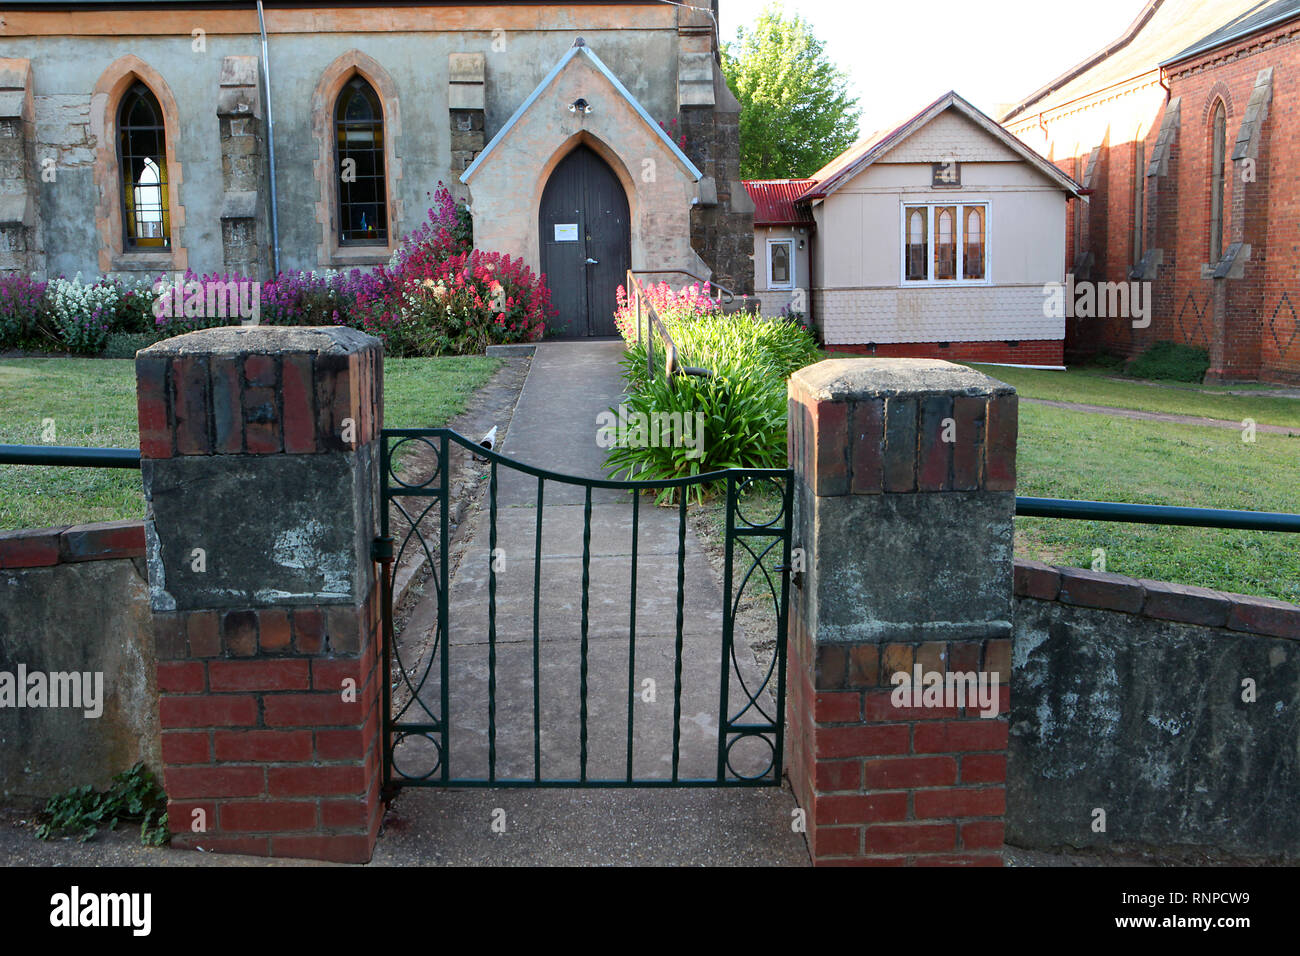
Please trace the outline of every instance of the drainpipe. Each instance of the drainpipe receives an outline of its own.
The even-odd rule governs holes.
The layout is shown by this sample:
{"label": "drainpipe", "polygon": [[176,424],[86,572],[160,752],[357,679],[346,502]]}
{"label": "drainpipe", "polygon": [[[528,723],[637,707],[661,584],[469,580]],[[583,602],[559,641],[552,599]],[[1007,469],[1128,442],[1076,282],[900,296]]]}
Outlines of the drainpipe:
{"label": "drainpipe", "polygon": [[272,234],[273,269],[276,276],[280,273],[280,245],[278,227],[274,130],[271,97],[271,87],[267,40],[262,0],[257,0],[257,8],[259,24],[267,118],[269,163],[271,226]]}
{"label": "drainpipe", "polygon": [[808,324],[811,329],[815,330],[814,297],[813,283],[815,274],[814,238],[816,234],[815,223],[808,227],[807,245],[808,249],[808,270],[807,281],[808,289],[807,308]]}

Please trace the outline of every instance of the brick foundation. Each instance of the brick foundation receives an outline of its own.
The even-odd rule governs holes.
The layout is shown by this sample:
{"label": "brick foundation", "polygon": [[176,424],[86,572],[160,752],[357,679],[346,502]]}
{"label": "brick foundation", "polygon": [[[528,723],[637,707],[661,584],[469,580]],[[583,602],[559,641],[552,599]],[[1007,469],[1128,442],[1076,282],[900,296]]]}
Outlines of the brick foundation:
{"label": "brick foundation", "polygon": [[993,341],[902,343],[883,343],[872,345],[826,345],[827,351],[839,354],[891,358],[930,358],[958,362],[994,363],[1020,365],[1064,366],[1064,340],[1032,340],[1018,342]]}
{"label": "brick foundation", "polygon": [[[193,333],[144,350],[137,359],[139,417],[148,517],[146,524],[156,645],[163,774],[175,847],[363,863],[370,858],[381,819],[381,634],[378,582],[368,554],[378,504],[377,443],[382,420],[382,357],[377,340],[347,329],[232,328]],[[206,566],[196,568],[192,555],[201,543]]]}
{"label": "brick foundation", "polygon": [[[807,571],[794,590],[790,622],[788,714],[789,776],[806,819],[813,863],[884,865],[1001,865],[1010,701],[1012,589],[1011,533],[1014,505],[1017,399],[1012,388],[945,361],[830,360],[796,373],[790,384],[789,454],[800,504],[795,545],[806,552]],[[982,699],[934,694],[958,674],[984,682]]]}

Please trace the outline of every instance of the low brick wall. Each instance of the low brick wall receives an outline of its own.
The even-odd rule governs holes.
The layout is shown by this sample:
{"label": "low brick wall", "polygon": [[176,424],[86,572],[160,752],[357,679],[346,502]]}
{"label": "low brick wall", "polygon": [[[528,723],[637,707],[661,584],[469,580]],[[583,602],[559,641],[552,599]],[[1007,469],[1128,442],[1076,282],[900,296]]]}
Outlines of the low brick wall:
{"label": "low brick wall", "polygon": [[143,760],[156,770],[160,768],[153,639],[144,554],[145,541],[142,521],[128,521],[54,528],[0,532],[0,794],[9,799],[44,798],[73,786],[106,784],[112,776]]}
{"label": "low brick wall", "polygon": [[1296,743],[1300,708],[1300,607],[1279,601],[1030,562],[1017,562],[1015,570],[1016,611],[1013,656],[1014,683],[1008,777],[1007,843],[1039,849],[1070,847],[1109,851],[1133,849],[1188,851],[1222,857],[1300,860],[1300,751]]}

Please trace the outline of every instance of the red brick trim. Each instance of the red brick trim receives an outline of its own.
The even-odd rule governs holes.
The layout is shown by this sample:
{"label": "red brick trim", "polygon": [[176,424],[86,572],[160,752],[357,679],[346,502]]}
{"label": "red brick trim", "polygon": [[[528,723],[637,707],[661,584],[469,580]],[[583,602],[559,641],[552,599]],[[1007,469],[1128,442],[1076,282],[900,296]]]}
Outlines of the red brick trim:
{"label": "red brick trim", "polygon": [[37,529],[24,529],[0,532],[0,569],[31,568],[98,560],[129,559],[145,556],[145,538],[143,521],[121,521]]}
{"label": "red brick trim", "polygon": [[1126,613],[1143,617],[1300,641],[1300,606],[1274,599],[1223,592],[1211,589],[1150,580],[1139,580],[1116,574],[1094,572],[1080,568],[1054,567],[1039,562],[1016,560],[1013,587],[1016,596]]}
{"label": "red brick trim", "polygon": [[832,353],[886,358],[930,358],[961,362],[976,362],[1023,365],[1064,366],[1064,339],[1048,340],[1023,340],[1012,345],[1002,341],[973,341],[898,343],[880,343],[872,345],[844,345],[826,344],[826,350]]}
{"label": "red brick trim", "polygon": [[[182,455],[242,454],[309,454],[352,449],[378,438],[382,425],[379,345],[342,356],[328,353],[287,352],[270,355],[142,355],[136,359],[138,413],[143,458],[159,459]],[[354,425],[351,442],[344,441],[344,421],[350,418]]]}
{"label": "red brick trim", "polygon": [[814,494],[823,497],[949,491],[1015,491],[1018,398],[1007,385],[991,394],[967,396],[933,395],[866,398],[849,402],[835,398],[820,399],[795,377],[789,382],[788,453],[791,466],[804,475]]}
{"label": "red brick trim", "polygon": [[376,593],[361,607],[281,608],[154,614],[161,741],[173,847],[358,862],[368,861],[381,818],[381,676],[376,642],[379,607]]}
{"label": "red brick trim", "polygon": [[[1011,640],[1003,638],[970,641],[816,646],[814,659],[801,619],[795,614],[789,649],[789,770],[796,797],[805,811],[810,851],[815,865],[1002,865],[1010,709]],[[895,707],[893,674],[919,666],[926,672],[998,672],[998,714],[984,718],[975,707]]]}

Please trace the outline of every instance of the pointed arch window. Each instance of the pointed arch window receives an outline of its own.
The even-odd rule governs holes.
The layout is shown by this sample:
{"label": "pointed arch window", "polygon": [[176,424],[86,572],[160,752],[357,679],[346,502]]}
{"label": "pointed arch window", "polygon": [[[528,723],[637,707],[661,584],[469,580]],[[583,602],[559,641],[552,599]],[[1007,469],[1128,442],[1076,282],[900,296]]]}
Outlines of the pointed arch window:
{"label": "pointed arch window", "polygon": [[1210,179],[1211,202],[1210,215],[1210,263],[1217,263],[1223,253],[1223,220],[1225,185],[1224,169],[1226,157],[1226,111],[1222,100],[1216,103],[1212,120],[1211,174]]}
{"label": "pointed arch window", "polygon": [[335,127],[337,154],[339,240],[341,245],[388,244],[384,125],[382,104],[372,86],[358,74],[345,84],[339,95],[335,110]]}
{"label": "pointed arch window", "polygon": [[964,208],[965,218],[963,234],[964,247],[963,252],[963,278],[970,280],[983,280],[985,276],[984,260],[985,210],[983,206],[970,206]]}
{"label": "pointed arch window", "polygon": [[929,232],[928,219],[929,207],[917,207],[908,210],[905,245],[906,259],[906,279],[912,281],[928,279],[928,238]]}
{"label": "pointed arch window", "polygon": [[129,248],[167,248],[170,244],[170,217],[164,118],[157,99],[145,83],[137,82],[127,92],[120,104],[117,123],[119,168],[122,176],[123,229],[125,245]]}

